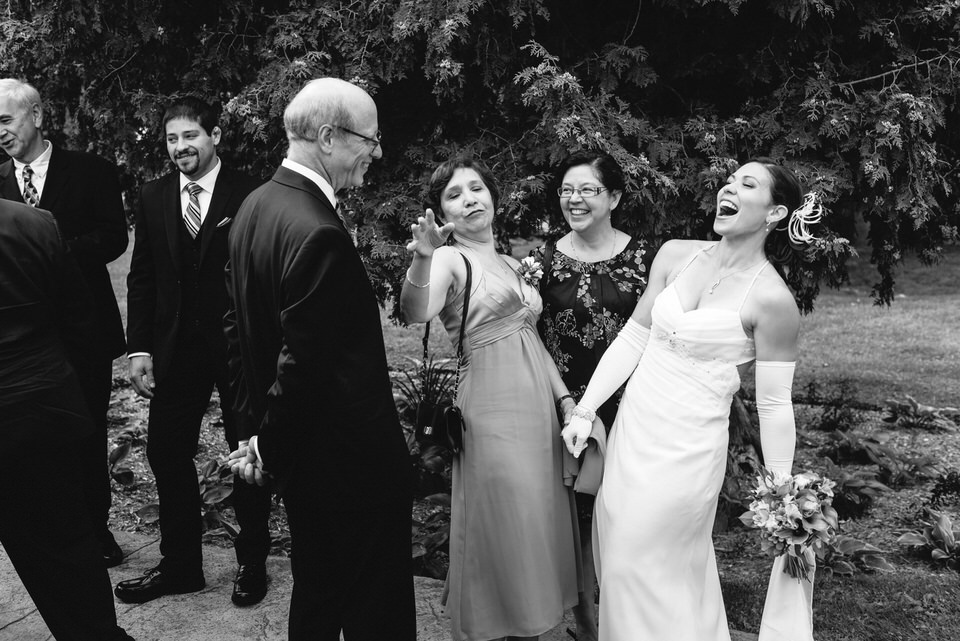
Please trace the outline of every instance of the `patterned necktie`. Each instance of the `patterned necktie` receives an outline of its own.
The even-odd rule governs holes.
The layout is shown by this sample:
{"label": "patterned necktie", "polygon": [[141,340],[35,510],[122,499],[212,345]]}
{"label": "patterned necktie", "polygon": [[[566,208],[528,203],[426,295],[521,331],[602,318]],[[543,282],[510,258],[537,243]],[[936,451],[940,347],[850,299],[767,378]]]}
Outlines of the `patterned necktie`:
{"label": "patterned necktie", "polygon": [[25,203],[38,208],[40,203],[40,197],[36,189],[31,180],[34,172],[29,165],[25,165],[22,171],[23,183],[23,195]]}
{"label": "patterned necktie", "polygon": [[186,209],[183,215],[184,222],[191,237],[195,239],[199,231],[201,223],[200,212],[200,207],[198,194],[204,189],[196,183],[190,181],[186,186],[189,193],[189,201]]}

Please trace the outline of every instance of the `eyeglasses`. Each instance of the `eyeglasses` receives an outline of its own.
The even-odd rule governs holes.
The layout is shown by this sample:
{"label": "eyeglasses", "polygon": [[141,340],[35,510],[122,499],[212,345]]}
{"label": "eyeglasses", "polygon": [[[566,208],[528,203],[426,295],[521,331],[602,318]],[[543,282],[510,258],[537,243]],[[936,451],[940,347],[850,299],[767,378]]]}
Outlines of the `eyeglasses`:
{"label": "eyeglasses", "polygon": [[558,196],[562,198],[571,198],[575,193],[584,198],[590,198],[596,196],[607,189],[603,187],[596,187],[589,186],[577,189],[567,187],[561,187],[557,189]]}
{"label": "eyeglasses", "polygon": [[375,147],[381,145],[381,131],[378,130],[373,137],[369,137],[344,127],[340,126],[334,126],[338,129],[345,132],[356,136],[371,144]]}

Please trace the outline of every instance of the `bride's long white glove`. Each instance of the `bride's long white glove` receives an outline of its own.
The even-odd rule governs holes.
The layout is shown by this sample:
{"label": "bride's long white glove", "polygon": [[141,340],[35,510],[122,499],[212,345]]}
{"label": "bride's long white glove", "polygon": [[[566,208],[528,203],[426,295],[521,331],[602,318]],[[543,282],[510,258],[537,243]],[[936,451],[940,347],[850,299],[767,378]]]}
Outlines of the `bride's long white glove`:
{"label": "bride's long white glove", "polygon": [[562,436],[568,450],[577,458],[586,446],[597,410],[629,377],[635,369],[649,340],[650,330],[630,318],[604,353],[578,405],[573,411],[573,416],[562,432]]}
{"label": "bride's long white glove", "polygon": [[[756,402],[760,425],[761,446],[765,467],[776,473],[791,474],[795,449],[796,431],[791,395],[795,362],[757,361],[756,366]],[[805,581],[794,579],[784,572],[785,556],[775,558],[771,572],[759,633],[759,641],[813,641],[812,628],[813,569]]]}
{"label": "bride's long white glove", "polygon": [[755,365],[756,375],[756,404],[760,425],[761,448],[765,467],[774,472],[790,474],[792,470],[796,439],[796,431],[791,392],[796,362],[766,361],[757,361]]}

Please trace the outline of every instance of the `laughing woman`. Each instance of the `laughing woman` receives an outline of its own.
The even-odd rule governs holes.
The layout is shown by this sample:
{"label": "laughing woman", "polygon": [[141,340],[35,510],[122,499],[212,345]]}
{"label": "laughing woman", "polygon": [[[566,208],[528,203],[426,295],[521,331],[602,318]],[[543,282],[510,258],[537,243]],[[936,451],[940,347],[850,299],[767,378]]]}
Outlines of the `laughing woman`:
{"label": "laughing woman", "polygon": [[[573,154],[558,170],[558,205],[571,231],[555,242],[549,242],[531,253],[544,271],[538,286],[545,305],[538,327],[545,344],[575,400],[580,398],[601,357],[631,314],[645,287],[652,254],[642,239],[631,236],[613,227],[612,216],[623,201],[625,182],[621,168],[609,154],[597,150]],[[576,498],[583,565],[584,590],[574,611],[578,641],[597,641],[597,626],[594,599],[595,574],[591,538],[594,497],[590,494],[576,492]],[[619,398],[615,394],[596,411],[607,430],[612,426]]]}
{"label": "laughing woman", "polygon": [[[574,403],[535,329],[542,305],[538,290],[518,274],[518,261],[497,252],[493,229],[499,193],[489,169],[477,161],[457,159],[441,163],[428,182],[431,208],[410,227],[414,238],[406,247],[414,255],[399,299],[406,322],[426,322],[439,315],[454,345],[459,339],[460,323],[466,323],[463,367],[457,402],[465,419],[464,446],[453,462],[450,555],[445,601],[454,640],[535,639],[560,623],[565,609],[577,603],[578,586],[576,529],[572,495],[562,482],[562,444],[555,404],[562,397],[569,411]],[[462,317],[467,273],[465,261],[471,265],[472,279],[467,319]],[[447,223],[438,228],[434,211]]]}
{"label": "laughing woman", "polygon": [[[648,286],[629,321],[604,355],[563,433],[569,449],[577,453],[590,432],[595,411],[624,381],[628,381],[608,442],[606,465],[594,515],[600,589],[600,641],[633,641],[637,639],[669,639],[677,641],[730,641],[711,535],[717,500],[724,477],[731,400],[748,368],[753,364],[763,459],[768,470],[791,474],[795,443],[795,425],[790,392],[798,350],[799,312],[795,297],[785,280],[797,275],[781,268],[792,256],[809,257],[813,238],[810,227],[819,220],[814,196],[805,197],[795,174],[764,158],[739,167],[717,194],[714,228],[720,242],[673,240],[662,246],[652,265]],[[772,573],[760,641],[812,641],[812,574],[800,582],[777,570]],[[783,556],[774,565],[782,568]]]}

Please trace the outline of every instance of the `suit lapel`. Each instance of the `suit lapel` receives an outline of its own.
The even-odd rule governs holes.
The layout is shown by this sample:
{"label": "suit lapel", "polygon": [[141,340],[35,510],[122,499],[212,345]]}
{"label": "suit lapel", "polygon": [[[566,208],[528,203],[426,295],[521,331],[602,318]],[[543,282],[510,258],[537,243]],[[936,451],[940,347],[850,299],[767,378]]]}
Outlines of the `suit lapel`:
{"label": "suit lapel", "polygon": [[0,166],[0,197],[9,200],[24,203],[19,187],[17,184],[12,158]]}
{"label": "suit lapel", "polygon": [[204,218],[201,229],[201,247],[200,262],[202,262],[216,232],[217,226],[223,219],[227,202],[231,194],[232,185],[222,166],[220,172],[215,183],[208,211]]}
{"label": "suit lapel", "polygon": [[169,175],[168,183],[162,190],[161,215],[163,219],[172,261],[180,276],[180,232],[180,228],[183,224],[182,219],[179,184],[179,172],[174,172]]}
{"label": "suit lapel", "polygon": [[62,150],[53,147],[46,177],[44,181],[43,190],[40,201],[40,207],[44,209],[51,210],[55,209],[54,205],[64,191],[65,186],[70,172],[66,158]]}
{"label": "suit lapel", "polygon": [[318,198],[324,206],[334,217],[346,233],[346,229],[336,212],[333,205],[317,184],[305,176],[288,168],[281,165],[274,174],[273,180],[285,186],[308,192]]}

